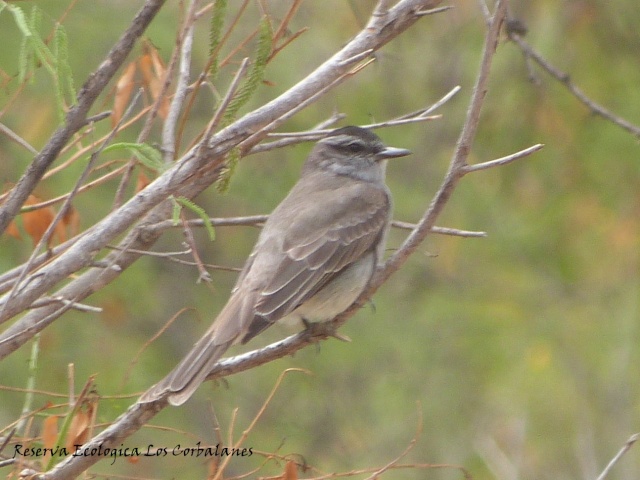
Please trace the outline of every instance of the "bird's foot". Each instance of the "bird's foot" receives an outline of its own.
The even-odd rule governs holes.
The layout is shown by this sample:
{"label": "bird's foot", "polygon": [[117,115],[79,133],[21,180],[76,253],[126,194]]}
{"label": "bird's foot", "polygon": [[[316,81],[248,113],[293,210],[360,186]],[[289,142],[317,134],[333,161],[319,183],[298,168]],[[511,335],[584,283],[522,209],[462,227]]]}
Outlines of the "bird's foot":
{"label": "bird's foot", "polygon": [[311,336],[321,335],[325,335],[339,340],[345,342],[350,342],[352,341],[348,336],[338,333],[337,328],[334,323],[330,321],[326,322],[311,322],[304,318],[302,318],[302,322],[305,328],[304,332],[305,332]]}

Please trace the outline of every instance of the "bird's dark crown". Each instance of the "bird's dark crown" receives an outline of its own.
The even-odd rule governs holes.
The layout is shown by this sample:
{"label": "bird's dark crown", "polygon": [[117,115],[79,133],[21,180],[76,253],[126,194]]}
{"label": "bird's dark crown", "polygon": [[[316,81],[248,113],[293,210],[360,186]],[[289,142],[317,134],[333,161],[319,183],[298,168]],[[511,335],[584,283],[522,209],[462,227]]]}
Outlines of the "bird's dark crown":
{"label": "bird's dark crown", "polygon": [[373,154],[377,153],[385,148],[379,137],[371,131],[367,129],[355,126],[348,126],[336,130],[327,135],[321,142],[338,150],[343,151],[349,154]]}

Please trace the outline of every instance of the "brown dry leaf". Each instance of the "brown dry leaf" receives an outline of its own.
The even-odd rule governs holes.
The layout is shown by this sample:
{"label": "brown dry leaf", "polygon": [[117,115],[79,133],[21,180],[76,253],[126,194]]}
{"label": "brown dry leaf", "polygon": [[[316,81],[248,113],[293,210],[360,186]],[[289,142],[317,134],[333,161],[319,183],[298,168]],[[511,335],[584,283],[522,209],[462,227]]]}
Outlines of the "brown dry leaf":
{"label": "brown dry leaf", "polygon": [[80,216],[78,212],[74,207],[70,205],[67,211],[61,220],[61,224],[66,227],[66,231],[60,239],[60,243],[66,240],[66,232],[69,233],[69,237],[72,237],[78,234],[80,230]]}
{"label": "brown dry leaf", "polygon": [[20,234],[19,230],[14,220],[12,220],[7,227],[6,232],[9,235],[17,239],[21,239],[22,238]]}
{"label": "brown dry leaf", "polygon": [[89,409],[86,413],[83,409],[78,409],[73,418],[69,427],[65,444],[67,451],[75,451],[75,445],[82,445],[87,441],[91,416]]}
{"label": "brown dry leaf", "polygon": [[143,173],[145,172],[140,171],[137,178],[135,190],[135,194],[139,192],[148,186],[150,182],[149,178]]}
{"label": "brown dry leaf", "polygon": [[[145,86],[147,90],[151,95],[153,100],[156,101],[160,95],[162,88],[166,72],[166,68],[156,49],[150,41],[143,42],[143,54],[139,59],[139,64]],[[157,114],[164,119],[168,113],[169,107],[169,99],[165,96],[162,100]]]}
{"label": "brown dry leaf", "polygon": [[[32,239],[34,245],[38,243],[55,217],[55,210],[51,207],[46,207],[21,214],[23,227],[25,231]],[[54,228],[54,233],[49,239],[47,246],[50,248],[55,237],[59,244],[66,240],[67,234],[65,227],[70,226],[69,230],[75,235],[79,229],[79,215],[72,207],[69,211]],[[42,200],[34,195],[30,195],[25,203],[25,206],[39,204]],[[16,238],[21,238],[17,227],[14,223],[11,227],[10,234]]]}
{"label": "brown dry leaf", "polygon": [[[21,215],[24,229],[27,234],[32,238],[34,245],[38,243],[53,220],[56,214],[51,206],[33,211],[24,213]],[[32,205],[42,202],[39,198],[34,195],[30,195],[24,205]]]}
{"label": "brown dry leaf", "polygon": [[102,320],[107,326],[116,328],[124,325],[130,318],[130,313],[126,307],[127,303],[117,294],[112,296],[100,303],[100,308],[102,308],[102,312],[100,316]]}
{"label": "brown dry leaf", "polygon": [[[50,452],[50,449],[54,448],[57,442],[58,434],[58,420],[56,416],[49,416],[43,421],[42,440],[44,449],[49,449],[48,452]],[[48,458],[50,457],[50,453],[45,453],[42,460],[42,464],[45,465],[48,463]]]}
{"label": "brown dry leaf", "polygon": [[135,82],[136,62],[132,61],[127,66],[117,82],[114,100],[114,104],[111,117],[112,128],[116,126],[121,119],[131,98]]}
{"label": "brown dry leaf", "polygon": [[295,461],[289,460],[286,465],[283,477],[282,476],[283,480],[298,480],[297,471],[297,466]]}

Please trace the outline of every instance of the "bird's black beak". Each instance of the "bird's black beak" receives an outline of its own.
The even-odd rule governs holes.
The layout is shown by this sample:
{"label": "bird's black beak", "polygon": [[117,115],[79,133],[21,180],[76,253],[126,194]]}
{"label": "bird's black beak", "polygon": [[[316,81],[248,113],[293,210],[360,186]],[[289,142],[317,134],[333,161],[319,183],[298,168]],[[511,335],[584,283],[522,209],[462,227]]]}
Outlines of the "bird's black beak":
{"label": "bird's black beak", "polygon": [[397,158],[406,156],[412,153],[406,149],[391,147],[385,147],[384,149],[376,154],[376,158],[378,161],[393,158]]}

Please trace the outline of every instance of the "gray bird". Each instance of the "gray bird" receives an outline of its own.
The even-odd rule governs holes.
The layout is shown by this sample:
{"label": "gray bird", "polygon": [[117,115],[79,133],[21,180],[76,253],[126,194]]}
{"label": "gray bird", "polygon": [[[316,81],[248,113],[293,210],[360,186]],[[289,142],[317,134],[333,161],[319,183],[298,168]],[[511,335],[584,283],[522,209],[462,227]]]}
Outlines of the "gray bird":
{"label": "gray bird", "polygon": [[209,329],[172,372],[142,395],[139,402],[150,402],[166,395],[173,406],[185,403],[207,376],[215,364],[231,345],[248,341],[276,322],[296,322],[304,324],[329,321],[347,309],[365,289],[382,257],[391,216],[392,199],[385,181],[386,159],[409,155],[409,150],[388,147],[370,130],[353,126],[336,129],[317,143],[304,164],[299,181],[268,218],[253,250],[247,260],[227,303]]}

